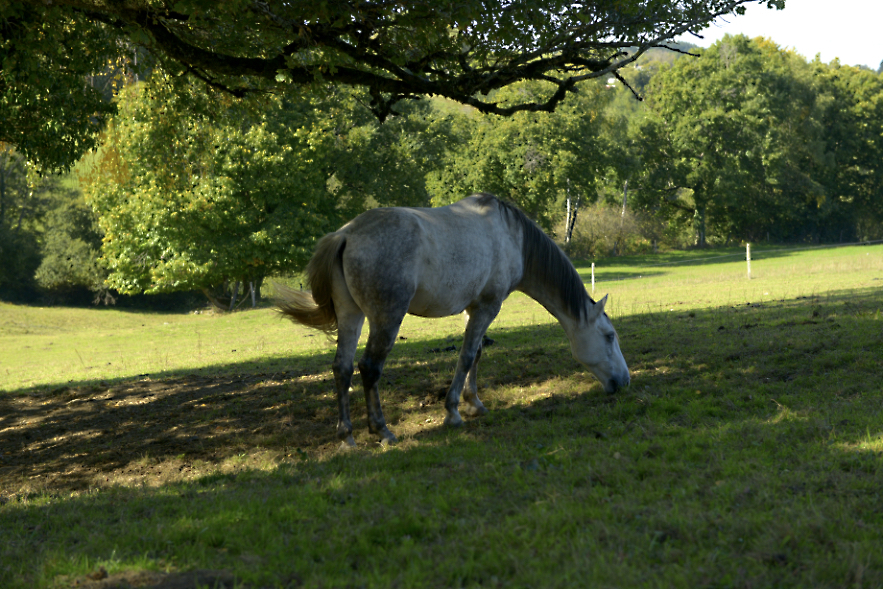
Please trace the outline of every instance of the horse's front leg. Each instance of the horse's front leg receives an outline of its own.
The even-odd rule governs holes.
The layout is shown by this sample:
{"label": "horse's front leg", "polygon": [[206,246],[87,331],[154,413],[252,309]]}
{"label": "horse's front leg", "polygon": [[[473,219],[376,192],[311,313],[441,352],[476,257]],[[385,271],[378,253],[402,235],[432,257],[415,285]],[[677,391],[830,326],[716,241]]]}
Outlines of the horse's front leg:
{"label": "horse's front leg", "polygon": [[467,374],[465,384],[462,392],[464,404],[462,413],[470,417],[477,417],[485,414],[489,411],[482,403],[477,394],[477,369],[482,353],[483,346],[480,344],[473,361],[472,365]]}
{"label": "horse's front leg", "polygon": [[487,329],[498,313],[501,305],[501,301],[467,309],[467,319],[466,331],[458,363],[451,386],[446,397],[445,407],[447,413],[444,424],[456,427],[462,425],[462,420],[458,408],[461,390],[466,402],[464,413],[469,416],[477,416],[485,414],[487,410],[478,398],[477,393],[477,365],[481,355],[482,339]]}

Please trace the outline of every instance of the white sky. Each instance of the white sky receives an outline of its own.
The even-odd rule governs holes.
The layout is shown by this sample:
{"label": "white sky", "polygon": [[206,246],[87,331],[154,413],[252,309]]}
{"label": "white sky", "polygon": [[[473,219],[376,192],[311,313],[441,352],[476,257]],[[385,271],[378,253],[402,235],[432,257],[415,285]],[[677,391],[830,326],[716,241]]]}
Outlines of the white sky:
{"label": "white sky", "polygon": [[706,38],[700,40],[690,34],[678,39],[706,47],[728,34],[744,34],[752,38],[760,36],[770,38],[781,47],[794,50],[811,62],[818,53],[825,64],[838,57],[844,65],[865,65],[876,71],[883,59],[883,0],[786,0],[786,8],[780,11],[768,9],[763,4],[752,4],[747,6],[745,15],[718,19],[715,24],[700,33]]}

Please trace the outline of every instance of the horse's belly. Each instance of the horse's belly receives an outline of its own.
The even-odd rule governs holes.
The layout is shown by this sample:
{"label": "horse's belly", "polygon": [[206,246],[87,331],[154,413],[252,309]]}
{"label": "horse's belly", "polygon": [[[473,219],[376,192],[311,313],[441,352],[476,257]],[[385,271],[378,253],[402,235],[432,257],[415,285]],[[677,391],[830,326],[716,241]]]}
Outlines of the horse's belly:
{"label": "horse's belly", "polygon": [[412,300],[408,309],[408,313],[414,315],[424,317],[444,317],[457,314],[463,311],[468,305],[469,301],[464,301],[458,297],[454,299],[447,297],[438,297],[433,293],[429,293],[425,291],[418,291]]}
{"label": "horse's belly", "polygon": [[473,276],[469,277],[461,275],[457,277],[445,276],[437,276],[429,280],[421,280],[410,303],[408,313],[425,317],[442,317],[459,314],[479,298],[482,290],[488,286],[486,277]]}
{"label": "horse's belly", "polygon": [[[475,247],[468,251],[448,246],[448,249],[435,258],[423,264],[423,271],[418,274],[415,292],[408,309],[410,314],[426,317],[443,317],[458,314],[479,301],[486,300],[501,300],[507,295],[512,282],[507,273],[502,271],[508,268],[508,264],[495,264],[496,258],[490,255],[481,255],[481,251],[488,252],[490,247],[479,248]],[[440,267],[438,259],[453,261],[445,268]]]}

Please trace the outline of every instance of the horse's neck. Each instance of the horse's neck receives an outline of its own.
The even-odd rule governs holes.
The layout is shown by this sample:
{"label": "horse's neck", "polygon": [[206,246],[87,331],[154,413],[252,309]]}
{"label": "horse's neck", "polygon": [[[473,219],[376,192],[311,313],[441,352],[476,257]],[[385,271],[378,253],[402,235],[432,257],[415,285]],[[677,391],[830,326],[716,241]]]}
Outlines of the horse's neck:
{"label": "horse's neck", "polygon": [[518,243],[522,258],[523,275],[516,289],[522,291],[545,307],[561,324],[569,335],[577,327],[589,301],[588,296],[571,263],[567,258],[548,236],[519,211],[514,208],[506,218],[509,222],[509,228]]}
{"label": "horse's neck", "polygon": [[523,278],[517,289],[524,293],[539,303],[556,318],[568,334],[578,325],[579,318],[575,317],[561,295],[560,290],[557,284],[551,284],[537,277],[526,274]]}

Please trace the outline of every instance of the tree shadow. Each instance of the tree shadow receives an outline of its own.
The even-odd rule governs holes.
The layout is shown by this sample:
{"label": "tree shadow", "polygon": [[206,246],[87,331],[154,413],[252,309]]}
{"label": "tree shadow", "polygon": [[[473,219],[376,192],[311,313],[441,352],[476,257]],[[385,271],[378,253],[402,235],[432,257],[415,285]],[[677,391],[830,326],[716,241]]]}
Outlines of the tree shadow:
{"label": "tree shadow", "polygon": [[[647,270],[646,277],[651,272],[666,274],[666,268],[672,268],[690,266],[710,266],[747,261],[746,247],[728,247],[726,248],[700,249],[665,253],[634,255],[595,260],[596,268],[596,276],[601,275],[605,267],[634,267]],[[751,245],[751,261],[758,261],[790,257],[811,250],[879,247],[879,244],[860,243],[855,244],[808,246],[775,246]],[[593,260],[572,260],[582,276],[589,272]]]}
{"label": "tree shadow", "polygon": [[[174,478],[174,469],[189,470],[194,460],[217,464],[243,452],[269,452],[275,454],[316,455],[334,451],[339,443],[335,433],[337,417],[330,366],[334,351],[330,348],[316,354],[225,364],[204,375],[192,370],[170,370],[128,378],[74,381],[10,391],[0,397],[0,493],[15,493],[22,489],[82,489],[147,476]],[[381,393],[388,419],[393,426],[414,413],[439,413],[438,397],[447,389],[457,360],[459,341],[448,337],[415,341],[399,341],[388,359],[382,382]],[[530,354],[536,346],[527,344],[536,334],[551,331],[547,325],[502,334],[493,347],[510,347],[509,352]],[[357,369],[351,407],[358,441],[371,444]],[[528,378],[539,380],[544,376],[533,369]],[[564,334],[556,327],[561,347]]]}
{"label": "tree shadow", "polygon": [[[800,395],[804,387],[823,387],[834,405],[854,403],[863,398],[863,388],[878,381],[883,338],[877,326],[883,295],[877,288],[804,299],[675,313],[641,313],[616,320],[622,348],[632,372],[632,386],[617,397],[604,395],[592,376],[572,359],[562,331],[555,325],[491,329],[494,344],[486,349],[479,371],[480,394],[492,411],[489,419],[468,421],[465,432],[494,430],[497,436],[529,422],[551,418],[582,423],[566,430],[601,428],[602,421],[593,422],[591,416],[615,409],[618,422],[629,423],[641,418],[650,407],[662,407],[659,419],[692,430],[704,424],[733,424],[774,415],[776,406]],[[317,355],[294,356],[281,365],[276,357],[262,362],[229,363],[213,376],[177,370],[113,382],[86,381],[18,391],[0,398],[0,493],[80,489],[147,479],[170,481],[191,470],[198,460],[206,471],[243,453],[265,453],[271,461],[293,456],[327,457],[337,451],[336,412],[330,368],[333,349]],[[444,417],[443,398],[456,364],[459,342],[440,339],[399,341],[388,360],[381,385],[381,398],[392,431],[417,442],[450,435],[438,427]],[[364,405],[356,376],[352,410],[358,443],[367,448],[376,442],[367,434]],[[845,429],[861,436],[866,421]],[[705,405],[695,403],[697,393],[714,400]],[[811,403],[827,401],[817,391]]]}
{"label": "tree shadow", "polygon": [[[87,563],[101,547],[96,538],[130,524],[118,515],[129,504],[150,523],[141,527],[137,546],[147,546],[149,559],[176,558],[179,545],[203,555],[197,566],[221,567],[257,585],[314,584],[359,585],[369,570],[395,576],[399,570],[436,585],[490,585],[524,580],[524,568],[470,567],[468,554],[487,548],[490,563],[506,562],[492,547],[503,541],[509,557],[529,566],[551,558],[562,573],[587,574],[583,552],[605,561],[621,581],[631,568],[655,579],[677,580],[685,586],[748,585],[831,585],[858,573],[868,585],[883,581],[878,558],[869,551],[879,518],[880,439],[883,434],[883,404],[878,396],[883,340],[879,326],[883,292],[870,289],[775,303],[623,317],[616,323],[632,372],[632,386],[607,396],[571,359],[558,326],[497,329],[483,361],[481,393],[493,412],[454,431],[441,427],[442,403],[418,404],[445,387],[457,353],[431,351],[448,340],[400,341],[384,378],[383,399],[399,427],[412,423],[399,448],[383,451],[362,433],[357,451],[337,452],[330,375],[321,365],[330,352],[295,374],[275,377],[274,367],[224,379],[170,376],[91,391],[73,390],[49,394],[35,407],[19,408],[3,400],[3,446],[27,455],[16,480],[3,471],[5,493],[26,504],[0,514],[9,520],[0,529],[27,529],[15,541],[38,558],[46,545]],[[115,478],[114,491],[64,500],[83,512],[76,537],[65,532],[68,512],[9,493],[10,485],[27,477],[59,475],[40,492],[61,492],[97,485],[88,467],[104,473],[157,468],[160,461],[187,470],[197,458],[216,462],[254,448],[276,451],[270,468],[241,463],[235,468],[196,473],[195,479],[153,476],[154,489]],[[431,563],[433,581],[408,557],[424,546],[451,559]],[[71,434],[62,450],[47,443],[54,423],[41,425],[40,418],[64,421]],[[364,545],[385,555],[366,569]],[[123,427],[139,444],[126,445],[115,437]],[[415,427],[412,417],[434,421]]]}
{"label": "tree shadow", "polygon": [[[623,271],[619,270],[615,271],[605,270],[596,268],[595,275],[595,281],[599,283],[644,278],[663,276],[669,272],[659,271],[637,270],[633,272]],[[582,280],[586,284],[590,284],[592,277],[591,269],[586,269],[578,266],[577,270]]]}

